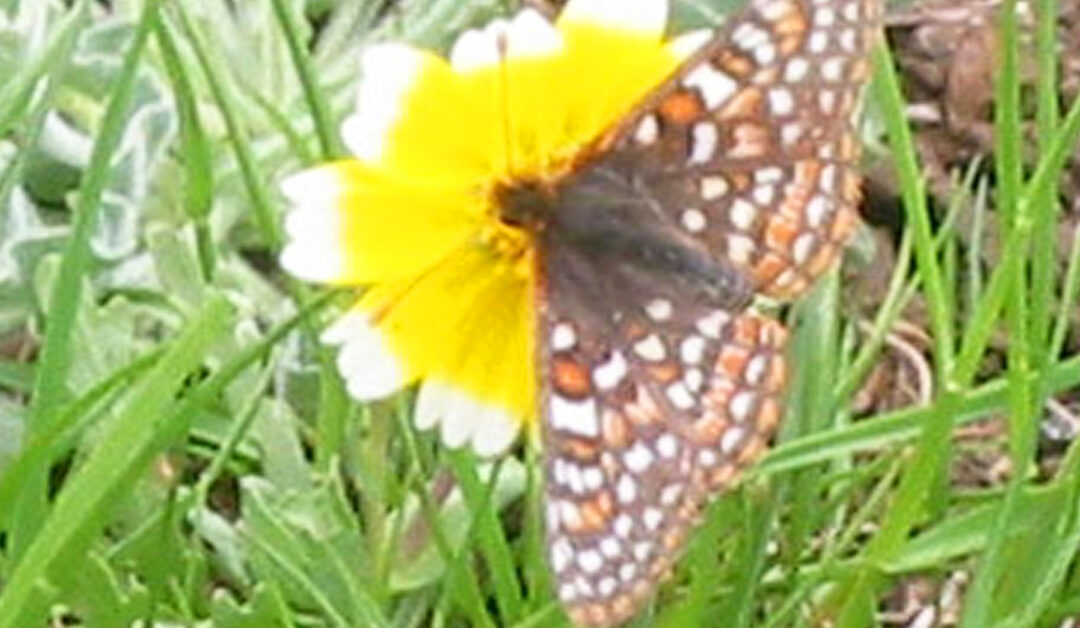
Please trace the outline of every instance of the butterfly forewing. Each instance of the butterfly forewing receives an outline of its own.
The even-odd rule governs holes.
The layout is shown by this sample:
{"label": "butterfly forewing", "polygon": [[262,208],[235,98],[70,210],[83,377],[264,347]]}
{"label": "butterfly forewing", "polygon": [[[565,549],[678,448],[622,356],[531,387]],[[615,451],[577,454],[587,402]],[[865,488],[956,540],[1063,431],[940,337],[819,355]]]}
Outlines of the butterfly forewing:
{"label": "butterfly forewing", "polygon": [[639,152],[647,188],[666,207],[675,223],[706,242],[710,249],[746,271],[759,291],[772,297],[795,298],[830,266],[856,222],[859,182],[856,169],[859,152],[854,119],[870,69],[869,52],[877,36],[881,8],[878,0],[753,0],[742,15],[731,21],[672,78],[609,135],[605,143],[614,150]]}

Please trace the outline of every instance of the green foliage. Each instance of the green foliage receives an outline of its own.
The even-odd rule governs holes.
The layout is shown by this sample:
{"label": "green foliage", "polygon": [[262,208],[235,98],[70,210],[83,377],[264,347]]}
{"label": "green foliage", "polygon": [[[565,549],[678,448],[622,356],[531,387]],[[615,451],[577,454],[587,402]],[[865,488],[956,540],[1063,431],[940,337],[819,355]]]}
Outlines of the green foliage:
{"label": "green foliage", "polygon": [[[0,5],[0,285],[0,406],[0,627],[42,625],[47,618],[87,626],[562,626],[543,560],[538,463],[533,450],[493,463],[438,448],[433,437],[413,431],[409,396],[360,408],[348,401],[317,333],[348,297],[296,286],[275,268],[282,203],[275,184],[284,174],[343,153],[335,129],[352,104],[359,50],[368,41],[394,37],[445,52],[459,31],[506,12],[510,3],[494,0],[258,0],[113,0],[109,11],[89,0],[3,0]],[[1051,477],[1033,478],[1036,431],[1046,399],[1080,385],[1080,358],[1062,356],[1080,284],[1080,237],[1063,274],[1048,242],[1058,229],[1057,182],[1080,133],[1080,102],[1058,111],[1052,1],[1038,1],[1035,167],[1023,165],[1016,13],[1003,11],[997,118],[998,155],[993,201],[973,166],[945,215],[932,213],[890,53],[880,49],[867,133],[868,161],[890,160],[896,171],[907,220],[892,280],[875,320],[859,322],[845,306],[839,273],[792,311],[794,380],[781,440],[738,490],[714,503],[671,583],[633,626],[725,626],[872,625],[890,587],[913,574],[973,573],[963,612],[964,626],[1044,626],[1080,611],[1075,559],[1080,542],[1080,456],[1074,442]],[[852,400],[879,357],[904,306],[922,302],[933,346],[933,397],[927,404],[869,417],[852,417]],[[1003,487],[979,492],[948,482],[952,430],[988,416],[1007,417],[1013,475]],[[956,216],[963,208],[1002,217],[1002,264],[983,269],[977,248],[963,248]],[[679,0],[674,3],[674,30],[715,24],[737,1]],[[1009,337],[1003,368],[982,371],[995,333]],[[967,272],[955,273],[949,255],[959,249]]]}

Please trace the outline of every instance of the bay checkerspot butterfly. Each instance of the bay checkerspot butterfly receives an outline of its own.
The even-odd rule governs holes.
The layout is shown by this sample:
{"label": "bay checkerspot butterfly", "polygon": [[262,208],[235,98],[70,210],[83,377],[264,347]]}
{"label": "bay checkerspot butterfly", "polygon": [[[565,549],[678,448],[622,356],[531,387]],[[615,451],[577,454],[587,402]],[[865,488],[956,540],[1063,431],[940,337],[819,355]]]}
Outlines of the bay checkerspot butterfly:
{"label": "bay checkerspot butterfly", "polygon": [[629,617],[672,567],[703,505],[763,452],[780,418],[785,372],[783,326],[745,307],[756,293],[789,300],[800,295],[830,266],[856,222],[858,145],[853,120],[870,71],[869,52],[875,40],[881,9],[876,0],[752,0],[746,10],[715,32],[677,72],[583,154],[573,172],[557,184],[519,183],[501,191],[504,219],[536,233],[541,266],[540,313],[548,549],[558,595],[576,623],[606,626]]}

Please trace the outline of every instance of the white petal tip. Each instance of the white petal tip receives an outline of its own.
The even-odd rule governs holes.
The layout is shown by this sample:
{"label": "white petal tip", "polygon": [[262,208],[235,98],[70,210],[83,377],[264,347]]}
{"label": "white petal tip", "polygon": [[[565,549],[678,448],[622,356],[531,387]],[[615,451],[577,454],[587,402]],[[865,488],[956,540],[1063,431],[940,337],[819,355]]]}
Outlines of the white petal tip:
{"label": "white petal tip", "polygon": [[665,28],[668,14],[668,0],[635,0],[631,2],[624,0],[569,0],[560,17],[560,21],[587,23],[639,32],[654,33],[659,37]]}
{"label": "white petal tip", "polygon": [[422,385],[418,398],[415,414],[415,423],[419,429],[426,430],[438,426],[442,442],[449,448],[457,448],[468,444],[476,454],[486,457],[502,453],[513,443],[519,430],[519,425],[507,410],[481,401],[451,385],[429,380]]}
{"label": "white petal tip", "polygon": [[339,213],[327,198],[306,200],[314,204],[299,205],[288,212],[285,217],[285,230],[287,242],[281,254],[280,263],[285,270],[297,277],[308,281],[329,282],[341,280],[345,274],[345,267]]}
{"label": "white petal tip", "polygon": [[364,314],[355,311],[347,314],[327,329],[322,336],[323,343],[341,345],[337,363],[350,395],[360,401],[369,401],[384,398],[400,390],[406,383],[402,365],[387,343],[383,334],[372,325]]}
{"label": "white petal tip", "polygon": [[316,282],[333,282],[341,279],[344,274],[344,266],[340,251],[330,247],[313,245],[306,243],[290,243],[284,247],[280,256],[279,263],[287,272],[302,280]]}
{"label": "white petal tip", "polygon": [[669,49],[680,59],[686,59],[708,44],[714,38],[714,33],[708,29],[702,29],[693,31],[680,35],[670,42]]}
{"label": "white petal tip", "polygon": [[451,65],[457,72],[469,72],[497,64],[505,58],[537,57],[552,54],[560,50],[562,46],[562,36],[540,13],[532,9],[525,9],[510,20],[496,19],[482,29],[472,29],[462,34],[455,43],[450,54]]}
{"label": "white petal tip", "polygon": [[280,189],[283,195],[290,201],[297,204],[308,204],[314,199],[325,199],[334,197],[339,193],[341,188],[339,176],[332,168],[324,167],[306,170],[287,176],[280,181]]}
{"label": "white petal tip", "polygon": [[403,99],[413,88],[425,62],[424,54],[405,45],[396,43],[381,43],[366,49],[361,58],[362,77],[357,97],[356,113],[347,118],[342,128],[342,135],[351,152],[359,158],[369,162],[377,162],[382,154],[386,137],[400,117]]}

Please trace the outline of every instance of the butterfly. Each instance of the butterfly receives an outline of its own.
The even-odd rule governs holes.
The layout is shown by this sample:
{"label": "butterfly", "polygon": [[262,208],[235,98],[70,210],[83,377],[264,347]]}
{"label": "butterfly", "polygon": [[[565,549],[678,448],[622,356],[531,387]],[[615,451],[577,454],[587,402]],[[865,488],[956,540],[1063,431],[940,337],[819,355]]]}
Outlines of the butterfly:
{"label": "butterfly", "polygon": [[784,355],[786,332],[782,324],[748,307],[756,294],[786,300],[802,295],[832,266],[857,221],[859,144],[854,127],[882,12],[879,0],[751,0],[745,10],[716,30],[677,71],[578,157],[571,172],[558,181],[518,181],[499,191],[502,219],[535,235],[539,253],[538,358],[542,395],[547,550],[557,595],[574,622],[589,626],[615,625],[633,615],[671,571],[705,505],[763,453],[780,419],[787,371]]}

